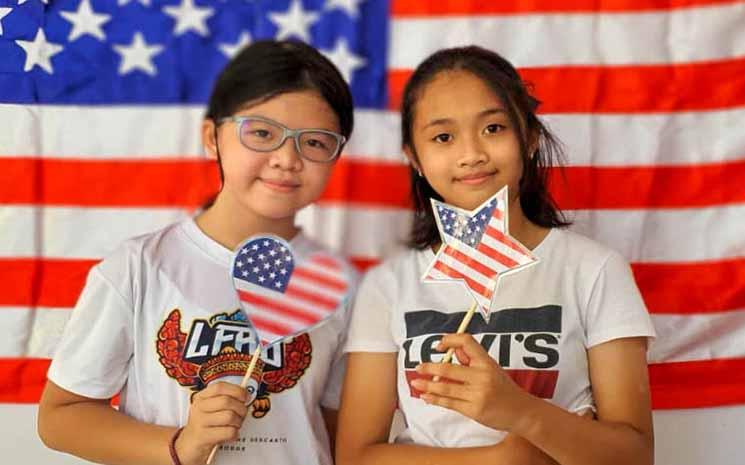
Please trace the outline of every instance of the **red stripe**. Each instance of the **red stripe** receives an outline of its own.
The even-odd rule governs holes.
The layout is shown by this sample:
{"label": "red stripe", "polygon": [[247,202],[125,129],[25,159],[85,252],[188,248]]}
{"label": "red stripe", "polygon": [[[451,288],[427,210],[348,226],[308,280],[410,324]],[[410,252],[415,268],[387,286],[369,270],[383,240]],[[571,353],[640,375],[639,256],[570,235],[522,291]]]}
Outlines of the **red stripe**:
{"label": "red stripe", "polygon": [[[293,328],[274,321],[263,318],[259,315],[255,314],[251,316],[251,320],[259,330],[268,332],[278,336],[288,335],[294,332],[298,328]],[[262,337],[262,344],[267,344],[270,342]]]}
{"label": "red stripe", "polygon": [[[731,108],[745,105],[745,58],[678,64],[621,66],[562,66],[523,68],[519,70],[524,80],[531,84],[538,99],[543,102],[539,109],[541,113],[636,113],[690,111]],[[412,71],[408,69],[389,70],[389,108],[396,109],[400,107],[402,91]],[[699,83],[719,83],[702,92]]]}
{"label": "red stripe", "polygon": [[316,272],[308,268],[299,267],[293,270],[293,276],[302,278],[310,281],[314,281],[314,283],[338,292],[346,292],[347,288],[347,282],[336,279]]}
{"label": "red stripe", "polygon": [[432,266],[436,269],[446,275],[455,278],[461,278],[467,283],[470,288],[487,299],[491,298],[491,291],[469,277],[454,269],[439,260]]}
{"label": "red stripe", "polygon": [[[646,304],[651,313],[701,314],[745,309],[745,292],[741,283],[745,282],[745,257],[726,260],[685,263],[632,263],[632,270]],[[70,307],[74,306],[89,270],[96,262],[92,260],[70,260],[0,259],[0,306],[27,306]],[[352,261],[361,271],[377,264],[380,260],[369,257],[352,257]]]}
{"label": "red stripe", "polygon": [[727,260],[693,263],[640,263],[632,264],[633,273],[649,311],[658,314],[696,314],[745,309],[745,257]]}
{"label": "red stripe", "polygon": [[337,308],[339,301],[316,293],[310,292],[293,285],[293,281],[291,280],[284,294],[287,296],[310,302],[319,307],[332,311]]}
{"label": "red stripe", "polygon": [[329,269],[336,272],[340,271],[342,267],[340,262],[335,258],[324,254],[322,255],[316,255],[311,258],[311,262],[320,265]]}
{"label": "red stripe", "polygon": [[453,247],[448,245],[444,248],[444,253],[450,256],[489,279],[494,279],[498,272],[486,266],[474,258],[459,251]]}
{"label": "red stripe", "polygon": [[[119,173],[140,172],[139,177],[151,176],[152,171],[138,161],[111,164],[87,161],[36,160],[0,158],[0,204],[27,205],[64,205],[94,207],[196,207],[215,190],[202,181],[211,168],[203,163],[204,174],[193,168],[180,169],[179,162],[172,163],[168,175],[158,181],[135,185],[131,191]],[[588,167],[573,166],[551,172],[551,192],[564,209],[614,209],[699,207],[745,203],[745,159],[731,162],[678,166]],[[341,160],[336,166],[320,204],[362,205],[389,208],[410,208],[409,185],[409,169],[405,164],[355,160]],[[96,189],[89,189],[87,184],[78,180],[95,179]],[[192,194],[184,193],[184,186],[190,186]],[[38,177],[37,168],[44,170],[44,176]],[[61,171],[55,171],[56,165],[65,166]],[[77,174],[66,178],[70,171]],[[191,166],[190,162],[183,162],[185,167]]]}
{"label": "red stripe", "polygon": [[[502,244],[515,251],[521,254],[521,255],[525,255],[526,252],[517,245],[514,240],[509,237],[499,230],[490,226],[485,230],[485,234],[495,239]],[[510,265],[515,266],[519,265],[519,263],[510,258],[504,257],[511,261]]]}
{"label": "red stripe", "polygon": [[47,359],[0,358],[0,403],[37,403],[41,397],[41,393],[46,382],[46,376],[51,360]]}
{"label": "red stripe", "polygon": [[426,2],[420,2],[408,0],[393,0],[391,4],[391,15],[395,18],[407,17],[473,15],[532,13],[625,12],[668,10],[687,7],[738,3],[734,0],[564,0],[560,1],[522,0],[514,0],[506,2],[475,0],[442,0]]}
{"label": "red stripe", "polygon": [[566,167],[563,174],[559,171],[553,171],[550,181],[552,193],[558,204],[565,209],[620,209],[643,208],[684,208],[734,204],[745,202],[745,159],[731,162],[681,166],[619,167]]}
{"label": "red stripe", "polygon": [[73,307],[83,287],[90,268],[98,262],[97,260],[31,259],[22,259],[0,259],[0,305],[11,306],[22,306]]}
{"label": "red stripe", "polygon": [[[309,325],[317,323],[321,318],[313,313],[309,313],[303,310],[285,303],[278,299],[270,299],[244,291],[238,290],[240,300],[246,302],[255,306],[264,308],[268,311],[274,312],[295,319],[300,320]],[[275,333],[279,335],[284,333]],[[251,318],[253,321],[253,314]]]}
{"label": "red stripe", "polygon": [[745,357],[735,359],[718,359],[702,361],[660,363],[650,365],[649,369],[653,409],[672,409],[710,407],[726,405],[745,404]]}
{"label": "red stripe", "polygon": [[364,272],[379,263],[380,260],[378,258],[366,257],[351,257],[350,260],[356,269],[360,272]]}
{"label": "red stripe", "polygon": [[[660,409],[709,407],[724,405],[745,404],[745,358],[651,364],[649,368],[653,408]],[[46,380],[46,374],[50,361],[46,359],[2,358],[0,362],[0,403],[38,403]],[[272,322],[263,322],[268,328]]]}

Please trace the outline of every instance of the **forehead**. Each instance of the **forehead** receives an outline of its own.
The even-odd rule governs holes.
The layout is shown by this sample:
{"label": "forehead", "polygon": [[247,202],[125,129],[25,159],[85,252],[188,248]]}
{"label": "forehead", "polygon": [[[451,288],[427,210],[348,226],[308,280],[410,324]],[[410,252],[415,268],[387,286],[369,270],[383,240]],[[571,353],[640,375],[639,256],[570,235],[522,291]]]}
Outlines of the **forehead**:
{"label": "forehead", "polygon": [[462,70],[453,70],[439,72],[433,79],[423,86],[417,99],[414,113],[415,117],[415,125],[423,125],[432,120],[441,119],[452,119],[457,120],[474,116],[487,109],[504,108],[501,100],[484,81],[484,80],[470,72]]}
{"label": "forehead", "polygon": [[291,128],[323,128],[338,131],[339,127],[338,117],[326,100],[317,92],[313,90],[304,90],[283,93],[261,102],[254,104],[249,103],[241,107],[235,114],[240,115],[258,115],[275,120]]}

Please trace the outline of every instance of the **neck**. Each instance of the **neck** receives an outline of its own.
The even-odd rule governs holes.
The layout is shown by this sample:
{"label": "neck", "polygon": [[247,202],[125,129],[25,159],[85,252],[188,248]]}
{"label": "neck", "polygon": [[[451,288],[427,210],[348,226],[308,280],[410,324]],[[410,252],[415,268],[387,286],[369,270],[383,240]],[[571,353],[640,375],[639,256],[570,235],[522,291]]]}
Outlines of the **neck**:
{"label": "neck", "polygon": [[520,205],[519,197],[510,198],[509,205],[509,234],[515,238],[529,249],[532,250],[545,238],[549,231],[549,229],[537,225],[531,222],[524,214]]}
{"label": "neck", "polygon": [[205,234],[228,249],[233,250],[248,237],[259,234],[273,234],[289,241],[301,230],[294,225],[294,216],[286,218],[276,219],[264,217],[240,204],[233,202],[221,192],[213,204],[196,218],[196,223]]}

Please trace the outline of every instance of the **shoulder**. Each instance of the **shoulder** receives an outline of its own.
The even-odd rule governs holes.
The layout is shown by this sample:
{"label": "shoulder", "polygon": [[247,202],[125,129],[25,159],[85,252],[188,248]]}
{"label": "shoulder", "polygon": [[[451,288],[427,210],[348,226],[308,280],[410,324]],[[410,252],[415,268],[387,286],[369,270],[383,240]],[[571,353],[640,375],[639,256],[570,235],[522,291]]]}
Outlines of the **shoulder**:
{"label": "shoulder", "polygon": [[616,264],[628,264],[626,260],[619,252],[608,246],[579,233],[563,228],[554,228],[546,239],[546,248],[536,250],[540,257],[547,260],[561,263],[569,267],[577,267],[584,271],[597,273],[604,269],[609,263]]}

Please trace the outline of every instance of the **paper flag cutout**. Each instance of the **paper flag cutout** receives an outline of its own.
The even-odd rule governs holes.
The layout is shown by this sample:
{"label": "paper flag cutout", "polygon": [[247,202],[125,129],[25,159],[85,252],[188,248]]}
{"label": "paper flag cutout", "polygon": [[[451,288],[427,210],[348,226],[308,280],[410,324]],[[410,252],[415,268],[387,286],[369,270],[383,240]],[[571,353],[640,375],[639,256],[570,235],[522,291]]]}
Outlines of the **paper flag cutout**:
{"label": "paper flag cutout", "polygon": [[513,273],[535,263],[539,260],[532,252],[508,234],[508,206],[507,186],[472,211],[467,211],[433,199],[431,201],[442,243],[433,261],[422,276],[422,282],[460,281],[476,301],[481,312],[488,320],[490,306],[501,277],[509,273]]}
{"label": "paper flag cutout", "polygon": [[290,246],[285,240],[275,236],[253,236],[239,245],[234,256],[232,268],[233,282],[243,309],[257,333],[262,344],[267,345],[308,330],[333,314],[343,302],[350,285],[348,274],[339,260],[329,254],[317,253],[297,260]]}

